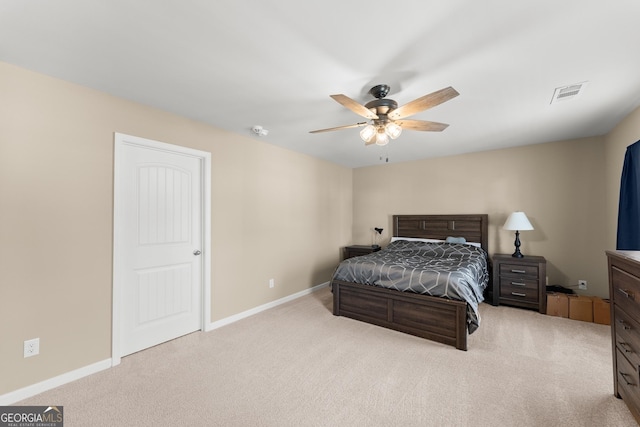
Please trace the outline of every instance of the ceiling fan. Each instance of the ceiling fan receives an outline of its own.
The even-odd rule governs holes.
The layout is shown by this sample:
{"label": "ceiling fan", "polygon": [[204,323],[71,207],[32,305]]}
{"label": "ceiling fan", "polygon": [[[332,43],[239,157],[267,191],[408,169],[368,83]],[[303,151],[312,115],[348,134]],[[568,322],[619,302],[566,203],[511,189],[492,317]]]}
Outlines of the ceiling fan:
{"label": "ceiling fan", "polygon": [[401,133],[403,129],[421,131],[442,131],[447,128],[449,124],[419,120],[406,120],[405,118],[445,102],[459,95],[456,90],[450,87],[425,95],[399,107],[396,101],[386,98],[390,89],[389,85],[381,84],[371,88],[368,93],[377,98],[363,105],[342,94],[330,95],[334,100],[359,115],[370,120],[353,124],[310,131],[310,133],[319,133],[365,126],[360,132],[361,138],[365,141],[365,145],[375,144],[380,145],[385,145],[389,142],[389,138],[396,139]]}

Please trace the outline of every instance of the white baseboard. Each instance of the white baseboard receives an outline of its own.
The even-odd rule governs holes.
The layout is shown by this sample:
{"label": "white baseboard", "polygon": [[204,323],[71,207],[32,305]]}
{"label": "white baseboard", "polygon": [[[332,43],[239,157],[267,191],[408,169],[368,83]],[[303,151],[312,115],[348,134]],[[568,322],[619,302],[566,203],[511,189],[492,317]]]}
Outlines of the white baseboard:
{"label": "white baseboard", "polygon": [[205,331],[207,332],[243,319],[269,309],[317,291],[325,287],[329,286],[330,282],[326,282],[296,293],[280,299],[254,308],[237,314],[205,325]]}
{"label": "white baseboard", "polygon": [[[55,377],[0,396],[0,406],[6,406],[41,393],[112,367],[112,361],[111,358],[71,371]],[[229,324],[277,306],[317,291],[329,285],[329,281],[324,283],[277,300],[229,317],[205,325],[205,331],[210,331]]]}
{"label": "white baseboard", "polygon": [[20,389],[0,396],[0,406],[6,406],[36,395],[87,376],[91,375],[106,369],[111,368],[111,359],[107,359],[102,361],[71,371],[55,377]]}

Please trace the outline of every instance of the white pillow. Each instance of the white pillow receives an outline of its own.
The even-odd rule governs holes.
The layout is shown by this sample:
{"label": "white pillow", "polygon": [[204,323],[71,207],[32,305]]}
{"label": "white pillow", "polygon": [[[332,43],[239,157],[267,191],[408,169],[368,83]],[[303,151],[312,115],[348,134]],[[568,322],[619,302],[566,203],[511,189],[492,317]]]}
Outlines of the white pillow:
{"label": "white pillow", "polygon": [[[418,241],[425,242],[447,242],[444,240],[435,239],[421,238],[399,237],[392,237],[390,241],[391,242],[393,242],[397,240]],[[481,247],[481,243],[476,242],[472,242],[467,241],[461,244],[465,244],[482,248]]]}
{"label": "white pillow", "polygon": [[480,248],[482,247],[481,243],[477,242],[470,242],[468,241],[463,244],[465,244],[475,246]]}
{"label": "white pillow", "polygon": [[390,242],[393,242],[397,240],[418,241],[425,242],[445,242],[445,240],[432,239],[422,238],[399,237],[398,237],[392,237]]}

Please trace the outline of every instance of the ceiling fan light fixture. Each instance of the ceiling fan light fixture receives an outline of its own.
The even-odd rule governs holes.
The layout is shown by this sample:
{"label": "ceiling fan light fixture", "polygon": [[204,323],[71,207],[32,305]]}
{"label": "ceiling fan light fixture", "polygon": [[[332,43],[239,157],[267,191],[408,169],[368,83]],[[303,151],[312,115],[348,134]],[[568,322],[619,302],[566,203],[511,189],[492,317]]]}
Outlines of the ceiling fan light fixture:
{"label": "ceiling fan light fixture", "polygon": [[371,142],[376,135],[377,134],[377,130],[376,129],[373,125],[369,124],[360,131],[360,136],[363,141],[367,142]]}
{"label": "ceiling fan light fixture", "polygon": [[386,132],[384,127],[380,127],[382,128],[379,128],[377,133],[376,136],[376,142],[375,140],[376,145],[382,146],[387,145],[389,141],[389,137]]}
{"label": "ceiling fan light fixture", "polygon": [[343,94],[330,95],[330,97],[340,104],[358,115],[367,119],[369,121],[346,125],[310,131],[310,133],[319,133],[365,126],[359,133],[366,145],[376,144],[382,146],[387,145],[391,139],[398,139],[404,129],[420,131],[429,131],[440,132],[447,128],[448,124],[419,120],[405,120],[405,118],[443,103],[459,95],[455,89],[448,87],[415,99],[399,107],[396,101],[386,98],[389,91],[389,85],[376,85],[368,92],[376,98],[363,105]]}
{"label": "ceiling fan light fixture", "polygon": [[395,140],[395,139],[399,137],[402,132],[402,128],[394,122],[390,122],[386,124],[385,128],[385,132],[390,138]]}

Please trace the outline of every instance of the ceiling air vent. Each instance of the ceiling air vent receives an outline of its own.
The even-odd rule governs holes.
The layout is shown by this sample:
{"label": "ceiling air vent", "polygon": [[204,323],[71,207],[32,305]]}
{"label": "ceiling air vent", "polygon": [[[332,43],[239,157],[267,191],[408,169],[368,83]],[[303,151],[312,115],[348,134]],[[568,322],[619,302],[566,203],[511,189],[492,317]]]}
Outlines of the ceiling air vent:
{"label": "ceiling air vent", "polygon": [[575,98],[580,95],[588,83],[587,81],[584,82],[578,83],[566,86],[556,88],[552,97],[551,104]]}

